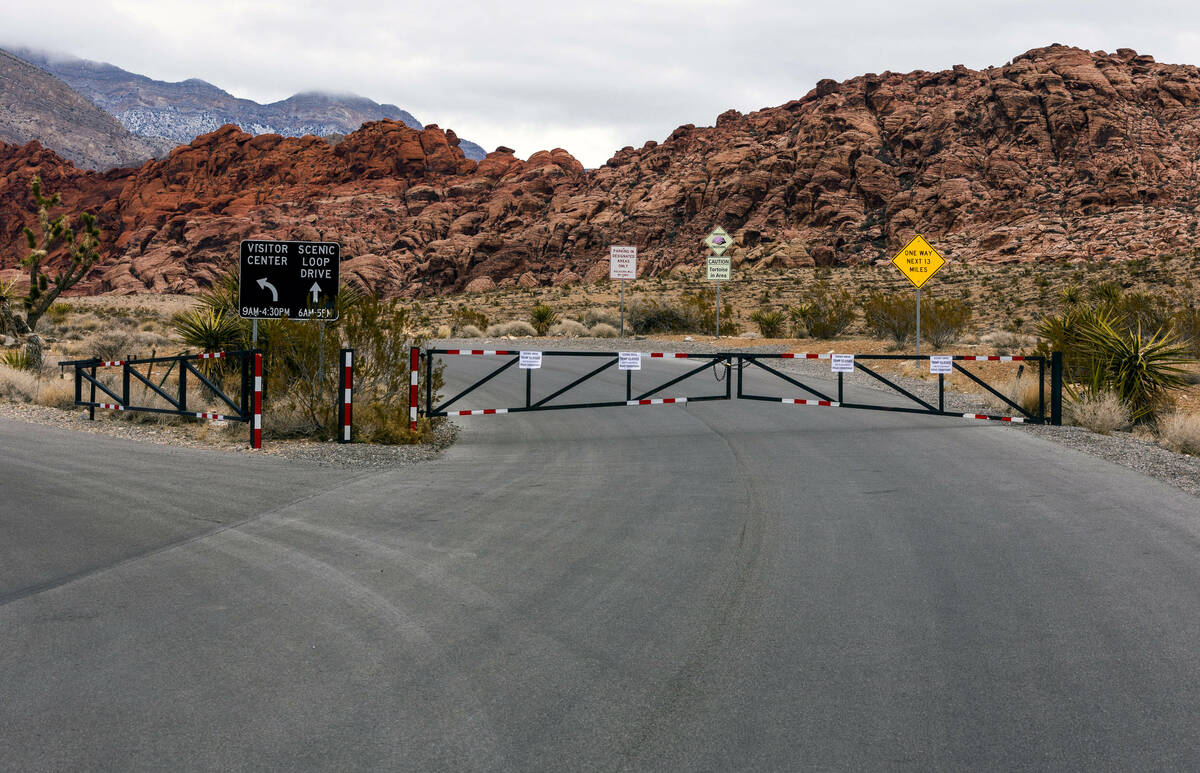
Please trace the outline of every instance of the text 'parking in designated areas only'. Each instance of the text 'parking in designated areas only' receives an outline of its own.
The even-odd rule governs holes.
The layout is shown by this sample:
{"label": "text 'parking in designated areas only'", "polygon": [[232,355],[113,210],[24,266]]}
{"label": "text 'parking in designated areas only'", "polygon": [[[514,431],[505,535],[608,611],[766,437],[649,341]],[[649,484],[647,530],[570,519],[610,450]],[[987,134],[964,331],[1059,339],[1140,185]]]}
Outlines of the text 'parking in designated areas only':
{"label": "text 'parking in designated areas only'", "polygon": [[242,240],[240,249],[239,316],[252,319],[274,319],[278,318],[332,320],[338,317],[335,301],[340,285],[340,244],[332,242],[314,242],[259,240]]}

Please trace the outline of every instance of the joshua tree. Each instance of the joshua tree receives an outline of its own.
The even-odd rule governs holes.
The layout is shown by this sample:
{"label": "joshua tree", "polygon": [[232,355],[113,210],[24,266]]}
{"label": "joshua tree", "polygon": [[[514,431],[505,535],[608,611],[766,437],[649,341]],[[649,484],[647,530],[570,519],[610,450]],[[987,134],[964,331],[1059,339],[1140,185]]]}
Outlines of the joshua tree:
{"label": "joshua tree", "polygon": [[[67,223],[66,214],[50,220],[49,209],[62,203],[58,192],[43,197],[40,177],[34,175],[30,186],[38,211],[38,231],[25,226],[24,230],[30,252],[21,265],[28,271],[30,284],[28,293],[23,300],[25,315],[24,323],[29,332],[33,331],[41,317],[62,292],[77,284],[98,260],[100,232],[94,215],[84,211],[79,217],[78,232]],[[51,276],[43,272],[43,264],[50,252],[64,244],[69,261]]]}

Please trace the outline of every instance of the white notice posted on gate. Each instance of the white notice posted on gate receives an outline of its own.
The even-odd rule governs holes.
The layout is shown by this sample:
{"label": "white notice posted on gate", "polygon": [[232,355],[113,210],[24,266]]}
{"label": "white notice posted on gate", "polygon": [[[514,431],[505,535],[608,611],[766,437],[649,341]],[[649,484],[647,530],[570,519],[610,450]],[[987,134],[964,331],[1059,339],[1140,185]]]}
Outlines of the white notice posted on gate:
{"label": "white notice posted on gate", "polygon": [[539,369],[542,365],[542,351],[519,351],[519,369]]}
{"label": "white notice posted on gate", "polygon": [[831,371],[835,373],[852,373],[854,370],[854,354],[835,354],[831,354]]}
{"label": "white notice posted on gate", "polygon": [[953,359],[951,355],[932,355],[930,358],[930,374],[951,374],[953,371]]}
{"label": "white notice posted on gate", "polygon": [[619,370],[641,370],[641,352],[618,352],[618,364]]}

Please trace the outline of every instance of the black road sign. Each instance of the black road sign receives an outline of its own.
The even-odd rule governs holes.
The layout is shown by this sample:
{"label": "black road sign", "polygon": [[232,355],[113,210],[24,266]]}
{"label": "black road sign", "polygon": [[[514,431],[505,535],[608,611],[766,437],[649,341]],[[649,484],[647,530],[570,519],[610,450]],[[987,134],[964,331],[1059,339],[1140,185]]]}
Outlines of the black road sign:
{"label": "black road sign", "polygon": [[240,253],[239,315],[244,318],[265,319],[277,318],[335,320],[338,314],[334,301],[339,288],[340,244],[331,242],[313,242],[258,240],[242,240]]}

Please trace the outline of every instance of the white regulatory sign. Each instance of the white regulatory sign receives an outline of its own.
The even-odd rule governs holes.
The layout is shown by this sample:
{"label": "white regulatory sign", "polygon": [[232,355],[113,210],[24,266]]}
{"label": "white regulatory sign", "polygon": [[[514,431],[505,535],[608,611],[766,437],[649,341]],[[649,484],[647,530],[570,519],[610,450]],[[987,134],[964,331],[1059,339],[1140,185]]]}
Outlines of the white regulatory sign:
{"label": "white regulatory sign", "polygon": [[852,373],[854,370],[854,354],[835,354],[831,354],[831,371],[837,373]]}
{"label": "white regulatory sign", "polygon": [[542,351],[519,351],[519,369],[539,369],[542,365]]}
{"label": "white regulatory sign", "polygon": [[951,355],[932,355],[930,358],[930,374],[951,374],[953,371],[953,359]]}
{"label": "white regulatory sign", "polygon": [[611,245],[610,250],[610,279],[637,279],[636,261],[637,257],[637,248],[632,246],[625,246]]}
{"label": "white regulatory sign", "polygon": [[731,259],[727,257],[721,257],[709,256],[706,262],[708,280],[723,281],[727,281],[731,279]]}
{"label": "white regulatory sign", "polygon": [[618,357],[618,364],[619,370],[641,370],[641,352],[619,352]]}

